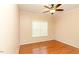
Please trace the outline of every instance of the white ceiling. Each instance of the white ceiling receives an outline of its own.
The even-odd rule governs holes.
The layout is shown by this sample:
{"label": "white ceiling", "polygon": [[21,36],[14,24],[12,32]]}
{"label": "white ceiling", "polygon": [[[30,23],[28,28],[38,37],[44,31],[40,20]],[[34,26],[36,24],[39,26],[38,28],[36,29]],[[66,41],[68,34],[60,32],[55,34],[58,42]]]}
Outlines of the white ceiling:
{"label": "white ceiling", "polygon": [[[20,11],[25,11],[35,13],[41,14],[39,13],[44,14],[44,13],[42,13],[43,11],[48,10],[43,6],[46,4],[19,4]],[[79,4],[63,4],[58,8],[63,8],[65,10],[62,12],[60,11],[59,13],[57,10],[56,14],[60,14],[67,11],[77,8],[79,8]],[[46,14],[51,14],[49,13],[45,13]]]}

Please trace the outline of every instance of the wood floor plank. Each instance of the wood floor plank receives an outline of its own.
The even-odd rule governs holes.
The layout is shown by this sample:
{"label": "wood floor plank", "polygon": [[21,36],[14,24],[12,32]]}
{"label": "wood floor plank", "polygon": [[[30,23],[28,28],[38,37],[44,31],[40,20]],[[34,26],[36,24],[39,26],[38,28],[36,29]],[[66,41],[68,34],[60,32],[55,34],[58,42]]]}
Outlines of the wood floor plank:
{"label": "wood floor plank", "polygon": [[43,49],[46,49],[48,54],[79,54],[79,48],[74,47],[66,44],[58,41],[56,40],[51,40],[49,41],[41,42],[29,44],[25,44],[20,46],[20,49],[19,53],[22,54],[32,54],[33,53],[33,49],[35,48],[39,48],[46,47]]}

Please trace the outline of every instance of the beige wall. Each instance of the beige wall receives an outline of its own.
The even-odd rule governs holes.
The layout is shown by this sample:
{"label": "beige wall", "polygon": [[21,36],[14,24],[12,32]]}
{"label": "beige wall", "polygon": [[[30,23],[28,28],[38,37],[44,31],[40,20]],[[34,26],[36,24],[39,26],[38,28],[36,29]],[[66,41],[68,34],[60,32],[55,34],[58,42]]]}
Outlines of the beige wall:
{"label": "beige wall", "polygon": [[[43,41],[52,40],[54,37],[54,33],[53,35],[54,31],[53,25],[54,27],[53,21],[53,17],[51,16],[44,15],[38,14],[27,12],[21,11],[20,14],[20,44],[25,44],[37,42]],[[32,38],[32,21],[34,21],[34,20],[38,21],[42,20],[43,21],[48,21],[48,28],[49,26],[48,33],[48,37],[42,37],[36,38]]]}
{"label": "beige wall", "polygon": [[56,30],[55,39],[60,41],[63,42],[64,42],[73,46],[78,47],[79,47],[79,8],[75,9],[74,9],[64,13],[65,14],[62,14],[56,17],[57,18],[56,21]]}
{"label": "beige wall", "polygon": [[7,4],[8,5],[0,5],[0,51],[3,51],[3,53],[18,53],[19,41],[19,20],[18,9],[17,5],[13,5],[15,4],[11,5]]}

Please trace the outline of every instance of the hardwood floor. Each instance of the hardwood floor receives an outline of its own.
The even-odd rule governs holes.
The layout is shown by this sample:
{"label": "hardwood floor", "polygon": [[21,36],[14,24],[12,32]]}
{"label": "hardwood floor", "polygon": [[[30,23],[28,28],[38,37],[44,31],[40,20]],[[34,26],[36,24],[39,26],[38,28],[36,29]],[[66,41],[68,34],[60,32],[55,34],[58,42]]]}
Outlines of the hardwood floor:
{"label": "hardwood floor", "polygon": [[20,50],[19,53],[22,54],[33,54],[33,49],[35,48],[39,48],[46,47],[42,49],[45,49],[47,52],[47,54],[79,54],[79,48],[74,47],[61,42],[55,40],[51,40],[49,41],[41,42],[29,44],[25,44],[20,46]]}

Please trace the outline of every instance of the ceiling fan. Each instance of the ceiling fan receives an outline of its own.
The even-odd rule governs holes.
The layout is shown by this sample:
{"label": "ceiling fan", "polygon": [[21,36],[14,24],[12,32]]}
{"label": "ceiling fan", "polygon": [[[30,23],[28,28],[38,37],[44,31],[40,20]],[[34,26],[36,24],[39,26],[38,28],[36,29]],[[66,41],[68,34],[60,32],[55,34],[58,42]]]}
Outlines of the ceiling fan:
{"label": "ceiling fan", "polygon": [[51,12],[49,13],[53,14],[57,11],[64,11],[64,9],[60,9],[57,7],[59,7],[63,4],[52,4],[49,6],[45,6],[43,7],[48,8],[48,10],[43,12],[44,13]]}

